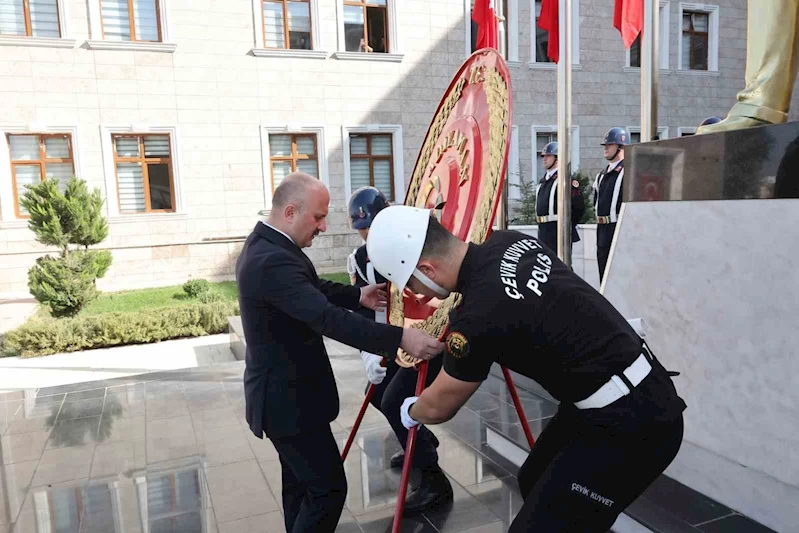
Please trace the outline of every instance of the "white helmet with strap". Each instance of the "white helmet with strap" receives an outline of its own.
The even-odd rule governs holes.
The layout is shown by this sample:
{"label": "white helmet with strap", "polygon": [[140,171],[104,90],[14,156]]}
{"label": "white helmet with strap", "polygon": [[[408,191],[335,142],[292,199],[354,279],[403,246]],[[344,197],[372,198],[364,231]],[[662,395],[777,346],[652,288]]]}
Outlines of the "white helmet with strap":
{"label": "white helmet with strap", "polygon": [[400,290],[404,289],[412,276],[441,297],[447,297],[449,293],[426,276],[416,268],[424,246],[432,210],[400,205],[383,208],[373,219],[367,239],[367,253],[376,270]]}

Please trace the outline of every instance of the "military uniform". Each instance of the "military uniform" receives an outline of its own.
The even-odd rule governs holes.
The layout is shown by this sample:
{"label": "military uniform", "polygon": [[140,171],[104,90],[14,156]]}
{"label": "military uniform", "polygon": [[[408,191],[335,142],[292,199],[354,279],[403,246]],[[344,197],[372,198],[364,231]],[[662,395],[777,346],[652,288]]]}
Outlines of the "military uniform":
{"label": "military uniform", "polygon": [[599,270],[600,282],[603,278],[623,198],[622,193],[624,170],[624,161],[620,160],[611,170],[611,164],[598,174],[594,183],[594,203],[597,222],[597,257]]}
{"label": "military uniform", "polygon": [[568,268],[553,252],[536,239],[515,231],[495,231],[483,245],[470,244],[458,276],[457,291],[463,295],[462,303],[451,313],[443,366],[447,374],[462,381],[479,382],[486,379],[494,362],[535,380],[560,402],[557,414],[547,425],[519,472],[519,483],[525,503],[508,531],[545,531],[549,533],[606,533],[619,514],[649,486],[673,460],[682,442],[684,401],[679,397],[670,376],[626,320],[602,295]]}
{"label": "military uniform", "polygon": [[[557,254],[557,224],[558,216],[557,212],[558,200],[557,194],[558,176],[557,170],[550,176],[545,176],[536,189],[536,221],[538,225],[538,239]],[[585,204],[581,193],[579,181],[571,180],[571,201],[572,243],[581,241],[576,228],[577,223],[582,217],[585,211]]]}

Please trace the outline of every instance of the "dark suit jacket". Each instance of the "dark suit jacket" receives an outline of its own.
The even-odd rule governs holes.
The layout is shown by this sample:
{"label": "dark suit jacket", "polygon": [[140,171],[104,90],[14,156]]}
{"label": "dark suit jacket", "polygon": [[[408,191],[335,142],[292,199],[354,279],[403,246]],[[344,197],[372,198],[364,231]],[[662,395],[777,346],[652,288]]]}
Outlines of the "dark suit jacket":
{"label": "dark suit jacket", "polygon": [[338,416],[339,398],[331,366],[323,341],[323,335],[371,353],[396,353],[402,334],[402,328],[376,323],[341,307],[355,310],[359,307],[360,291],[358,287],[320,280],[310,259],[285,236],[259,222],[247,239],[236,265],[236,273],[242,322],[246,341],[245,371],[244,380],[247,421],[254,434],[262,439],[264,431],[269,438],[294,435],[309,429],[326,426]]}

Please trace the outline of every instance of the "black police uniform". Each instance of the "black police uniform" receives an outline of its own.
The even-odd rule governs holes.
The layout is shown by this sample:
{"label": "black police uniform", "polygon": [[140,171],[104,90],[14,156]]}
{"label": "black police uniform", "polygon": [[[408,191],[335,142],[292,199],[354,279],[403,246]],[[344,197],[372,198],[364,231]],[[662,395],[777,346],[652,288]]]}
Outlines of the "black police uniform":
{"label": "black police uniform", "polygon": [[[543,179],[537,188],[536,199],[536,219],[538,226],[538,239],[557,254],[557,221],[558,197],[557,186],[558,174],[556,170],[551,177]],[[571,190],[572,242],[579,242],[580,238],[575,225],[582,217],[585,211],[585,204],[580,189],[580,183],[576,180],[571,181]]]}
{"label": "black police uniform", "polygon": [[599,274],[601,283],[604,274],[616,226],[616,222],[621,209],[623,194],[624,161],[620,160],[615,168],[609,172],[607,170],[610,165],[597,175],[594,185],[594,202],[597,221],[597,255]]}
{"label": "black police uniform", "polygon": [[[401,422],[400,409],[405,398],[414,396],[418,374],[417,370],[401,367],[392,359],[387,363],[386,374],[382,382],[376,385],[370,403],[377,409],[382,412],[387,419],[404,450],[407,442],[408,431]],[[427,428],[422,428],[417,433],[417,439],[412,465],[423,470],[439,471],[437,448],[438,442],[434,434]],[[379,284],[388,281],[370,266],[366,251],[366,244],[356,249],[356,286],[361,287],[375,283]],[[428,363],[428,373],[426,379],[426,387],[430,385],[438,374],[442,364],[442,357],[436,357]],[[367,318],[375,319],[375,311],[362,306],[357,312]],[[370,276],[374,277],[370,283]]]}
{"label": "black police uniform", "polygon": [[[477,383],[486,378],[494,361],[536,381],[561,403],[558,412],[545,428],[519,472],[519,483],[525,503],[509,529],[510,533],[525,531],[544,531],[548,533],[606,533],[620,513],[662,473],[676,455],[682,440],[684,402],[678,395],[668,373],[621,314],[604,297],[572,271],[536,239],[515,231],[497,231],[482,245],[470,244],[459,274],[456,290],[464,297],[461,305],[451,313],[443,368],[452,378]],[[613,377],[632,391],[608,405],[579,409],[575,404],[590,398]],[[640,382],[632,383],[641,376],[623,373],[632,363],[637,370],[649,365],[650,371]]]}

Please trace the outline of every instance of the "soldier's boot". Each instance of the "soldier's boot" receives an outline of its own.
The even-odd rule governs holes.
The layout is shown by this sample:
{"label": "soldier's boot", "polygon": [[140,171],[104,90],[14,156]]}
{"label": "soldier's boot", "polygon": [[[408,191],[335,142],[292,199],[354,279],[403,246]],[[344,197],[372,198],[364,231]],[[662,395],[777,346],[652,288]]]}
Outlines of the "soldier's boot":
{"label": "soldier's boot", "polygon": [[[404,451],[400,450],[391,457],[390,462],[390,469],[400,469],[403,467],[404,461],[405,456]],[[439,442],[435,435],[431,431],[430,433],[431,439],[435,447],[438,448],[439,446]]]}
{"label": "soldier's boot", "polygon": [[410,494],[406,500],[405,509],[405,513],[410,514],[416,513],[439,506],[453,501],[453,490],[449,480],[438,465],[422,470],[422,476],[418,486]]}

